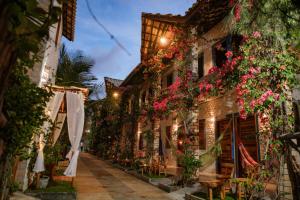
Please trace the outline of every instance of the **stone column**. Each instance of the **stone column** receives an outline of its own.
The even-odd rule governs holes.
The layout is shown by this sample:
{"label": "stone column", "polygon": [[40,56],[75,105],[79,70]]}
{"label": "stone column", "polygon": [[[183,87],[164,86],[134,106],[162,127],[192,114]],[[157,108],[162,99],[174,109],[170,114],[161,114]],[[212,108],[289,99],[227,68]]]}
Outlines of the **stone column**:
{"label": "stone column", "polygon": [[[161,120],[159,119],[154,119],[152,123],[152,128],[154,136],[153,139],[154,137],[153,143],[154,157],[157,158],[159,157],[159,150],[160,132],[160,126]],[[154,94],[154,99],[158,96],[160,95],[161,90],[161,86],[162,78],[160,73],[157,78],[156,83],[154,83],[156,88],[155,87]]]}

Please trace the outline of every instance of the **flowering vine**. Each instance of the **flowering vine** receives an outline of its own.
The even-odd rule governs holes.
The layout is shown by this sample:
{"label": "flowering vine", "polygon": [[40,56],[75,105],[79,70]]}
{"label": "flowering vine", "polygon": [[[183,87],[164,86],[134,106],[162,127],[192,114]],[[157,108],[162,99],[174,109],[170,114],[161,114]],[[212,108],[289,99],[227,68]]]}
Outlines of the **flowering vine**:
{"label": "flowering vine", "polygon": [[[248,115],[256,114],[261,125],[259,135],[260,140],[268,142],[266,146],[260,173],[256,172],[256,176],[251,176],[260,179],[265,179],[270,177],[276,173],[273,169],[278,168],[279,157],[283,153],[284,145],[278,138],[279,131],[282,131],[282,126],[292,127],[293,120],[287,118],[283,115],[282,106],[286,101],[290,101],[290,90],[295,86],[295,74],[299,68],[299,64],[296,57],[292,51],[287,51],[284,49],[274,48],[275,38],[269,37],[265,37],[260,31],[255,31],[251,34],[247,35],[243,35],[243,39],[238,52],[235,55],[233,51],[228,50],[225,54],[227,60],[220,66],[215,66],[210,69],[207,76],[197,83],[193,78],[192,72],[188,69],[189,63],[188,62],[192,59],[190,50],[197,40],[186,33],[173,27],[174,42],[166,49],[160,50],[153,58],[150,62],[153,70],[161,71],[170,65],[175,65],[179,71],[179,76],[172,85],[158,95],[153,103],[153,107],[156,117],[167,116],[172,112],[176,111],[177,115],[188,112],[193,106],[196,98],[199,101],[209,97],[223,95],[229,91],[234,91],[236,96],[236,102],[239,107],[240,117],[246,119]],[[240,17],[241,8],[235,6],[235,13],[236,21],[239,21]],[[187,126],[184,118],[188,116],[185,113],[182,117],[183,125]],[[185,134],[191,134],[188,126],[185,131]],[[215,46],[221,48],[221,44]],[[164,62],[166,58],[168,62]]]}

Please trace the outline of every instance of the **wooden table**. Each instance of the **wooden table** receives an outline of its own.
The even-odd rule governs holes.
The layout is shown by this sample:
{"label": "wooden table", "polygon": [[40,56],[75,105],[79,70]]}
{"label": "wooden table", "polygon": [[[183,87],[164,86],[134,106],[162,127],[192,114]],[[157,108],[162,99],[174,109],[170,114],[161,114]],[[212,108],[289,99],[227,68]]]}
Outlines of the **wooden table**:
{"label": "wooden table", "polygon": [[217,188],[219,187],[221,188],[220,192],[221,200],[224,200],[225,198],[225,194],[223,186],[224,182],[224,179],[207,179],[205,180],[199,180],[199,183],[206,186],[208,189],[209,200],[213,200],[213,188]]}
{"label": "wooden table", "polygon": [[144,171],[147,172],[147,171],[150,167],[148,164],[144,163],[145,164],[141,164],[140,167],[142,171],[141,170],[142,174],[143,175],[144,175]]}

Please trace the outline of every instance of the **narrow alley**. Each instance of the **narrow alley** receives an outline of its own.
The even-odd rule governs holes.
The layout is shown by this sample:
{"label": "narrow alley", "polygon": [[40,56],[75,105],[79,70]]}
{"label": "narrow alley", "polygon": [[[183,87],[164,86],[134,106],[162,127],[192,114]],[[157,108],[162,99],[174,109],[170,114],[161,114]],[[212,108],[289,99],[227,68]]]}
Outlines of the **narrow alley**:
{"label": "narrow alley", "polygon": [[81,153],[80,158],[78,162],[77,176],[75,180],[75,187],[77,191],[77,196],[78,200],[144,200],[170,200],[166,195],[166,193],[153,186],[135,178],[118,169],[114,168],[106,163],[100,160],[94,156],[87,153]]}

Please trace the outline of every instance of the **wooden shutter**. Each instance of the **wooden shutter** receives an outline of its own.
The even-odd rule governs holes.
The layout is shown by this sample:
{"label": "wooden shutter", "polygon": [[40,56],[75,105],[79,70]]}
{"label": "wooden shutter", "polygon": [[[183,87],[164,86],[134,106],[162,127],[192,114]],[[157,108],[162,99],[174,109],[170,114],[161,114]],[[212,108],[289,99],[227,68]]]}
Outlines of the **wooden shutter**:
{"label": "wooden shutter", "polygon": [[232,148],[232,123],[229,124],[230,120],[228,119],[223,119],[225,120],[218,121],[217,124],[217,134],[218,138],[221,134],[223,134],[223,138],[221,142],[222,153],[221,154],[218,161],[219,161],[218,164],[219,172],[226,170],[226,164],[231,163],[233,163]]}
{"label": "wooden shutter", "polygon": [[168,75],[167,78],[167,87],[168,87],[173,84],[173,73],[172,73]]}
{"label": "wooden shutter", "polygon": [[205,127],[205,120],[203,119],[204,120],[199,120],[199,149],[201,150],[205,150],[206,148],[206,142]]}
{"label": "wooden shutter", "polygon": [[166,143],[166,148],[170,149],[171,148],[171,144],[170,143],[172,139],[171,134],[171,126],[167,126],[166,129],[166,137],[165,142],[166,140],[165,145]]}
{"label": "wooden shutter", "polygon": [[246,119],[244,120],[240,118],[237,119],[237,134],[238,136],[241,140],[246,149],[254,160],[258,161],[258,150],[257,141],[255,121],[255,117],[254,116],[250,116]]}
{"label": "wooden shutter", "polygon": [[143,150],[144,146],[144,138],[143,133],[140,134],[139,143],[139,150]]}
{"label": "wooden shutter", "polygon": [[202,78],[204,75],[204,54],[202,51],[198,56],[198,78]]}

